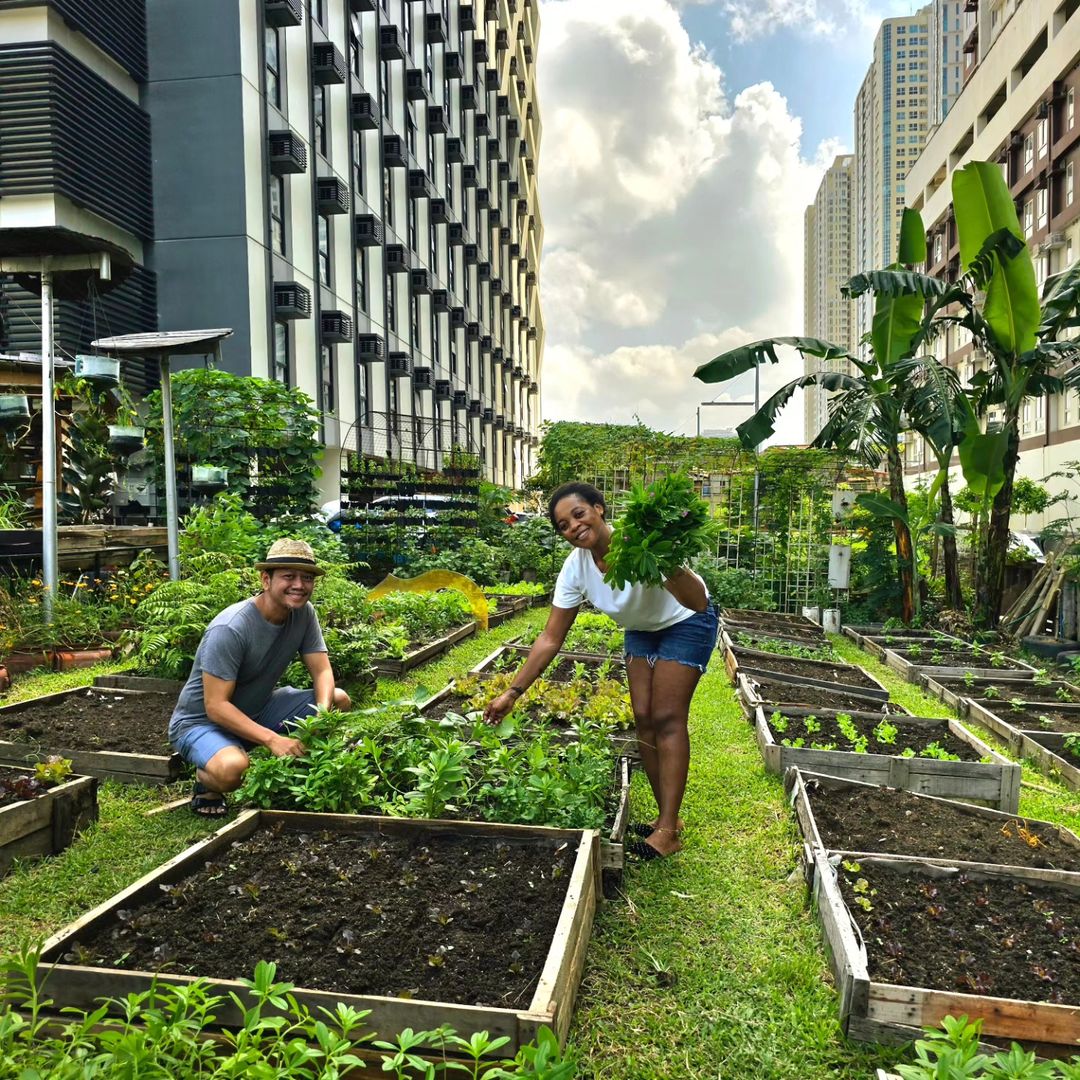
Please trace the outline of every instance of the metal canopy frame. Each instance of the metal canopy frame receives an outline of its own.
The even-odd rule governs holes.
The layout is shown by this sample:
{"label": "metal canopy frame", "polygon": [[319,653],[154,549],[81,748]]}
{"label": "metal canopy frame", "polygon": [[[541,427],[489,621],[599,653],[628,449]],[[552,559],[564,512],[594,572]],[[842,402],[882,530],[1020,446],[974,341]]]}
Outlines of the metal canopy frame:
{"label": "metal canopy frame", "polygon": [[98,339],[92,342],[92,348],[124,358],[158,359],[162,396],[168,562],[170,579],[179,580],[179,549],[178,502],[170,373],[170,358],[175,355],[214,355],[216,362],[221,363],[220,342],[234,333],[231,327],[201,330],[137,333]]}

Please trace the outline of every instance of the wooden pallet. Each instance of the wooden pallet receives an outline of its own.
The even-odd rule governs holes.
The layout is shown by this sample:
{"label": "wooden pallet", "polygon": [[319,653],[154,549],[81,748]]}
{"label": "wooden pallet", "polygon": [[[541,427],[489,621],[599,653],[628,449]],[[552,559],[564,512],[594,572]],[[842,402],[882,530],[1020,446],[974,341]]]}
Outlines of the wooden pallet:
{"label": "wooden pallet", "polygon": [[[119,909],[129,909],[159,892],[161,886],[179,881],[262,828],[281,827],[291,831],[335,831],[346,835],[395,836],[429,835],[435,833],[549,843],[552,837],[573,845],[577,852],[563,908],[531,1003],[523,1010],[295,988],[291,995],[314,1013],[321,1006],[333,1010],[340,1001],[358,1010],[371,1010],[364,1024],[382,1039],[394,1039],[404,1028],[429,1029],[448,1023],[464,1038],[485,1029],[492,1038],[506,1036],[510,1041],[498,1056],[513,1055],[519,1047],[535,1039],[541,1026],[552,1028],[561,1043],[565,1042],[601,887],[598,832],[481,823],[249,810],[209,837],[192,846],[58,932],[44,943],[38,977],[43,991],[56,1006],[93,1010],[101,997],[121,998],[148,990],[155,981],[189,987],[196,976],[88,967],[62,961],[81,935],[115,923]],[[229,997],[231,992],[250,1005],[253,1001],[242,983],[206,972],[209,993],[225,998],[216,1010],[216,1024],[230,1028],[242,1024],[242,1013]]]}
{"label": "wooden pallet", "polygon": [[[1019,803],[1021,767],[998,754],[956,720],[908,716],[889,718],[898,725],[925,727],[945,731],[969,745],[985,761],[945,761],[932,758],[788,747],[776,742],[769,727],[763,708],[758,706],[755,718],[755,734],[768,772],[781,775],[791,768],[924,794],[986,803],[1008,813],[1016,813]],[[805,710],[804,714],[821,715],[823,711]]]}
{"label": "wooden pallet", "polygon": [[[66,849],[80,832],[98,819],[97,779],[86,776],[76,776],[32,799],[14,803],[0,808],[0,875],[7,873],[15,859],[56,854]],[[33,775],[33,771],[28,769],[26,774]]]}

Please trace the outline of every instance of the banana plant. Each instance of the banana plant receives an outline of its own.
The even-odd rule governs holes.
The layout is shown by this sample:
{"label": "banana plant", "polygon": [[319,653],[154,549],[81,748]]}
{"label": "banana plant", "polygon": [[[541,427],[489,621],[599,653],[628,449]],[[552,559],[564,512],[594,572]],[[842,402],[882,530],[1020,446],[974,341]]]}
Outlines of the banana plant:
{"label": "banana plant", "polygon": [[945,304],[953,286],[944,280],[912,271],[909,266],[926,260],[926,240],[921,221],[916,211],[904,211],[897,262],[884,270],[856,274],[842,290],[851,298],[870,292],[876,299],[871,329],[863,343],[869,347],[865,356],[857,356],[831,343],[808,337],[769,338],[724,353],[698,368],[694,376],[708,383],[725,382],[765,362],[779,363],[778,346],[793,347],[803,358],[814,357],[826,363],[841,361],[847,370],[812,371],[790,381],[769,398],[754,415],[736,429],[743,445],[754,448],[775,432],[775,418],[799,388],[815,386],[830,392],[829,419],[810,445],[845,452],[872,468],[885,461],[889,483],[888,501],[897,508],[893,520],[904,622],[910,622],[916,613],[914,554],[899,442],[905,428],[903,362],[920,350],[928,332],[924,317],[928,301],[935,311]]}

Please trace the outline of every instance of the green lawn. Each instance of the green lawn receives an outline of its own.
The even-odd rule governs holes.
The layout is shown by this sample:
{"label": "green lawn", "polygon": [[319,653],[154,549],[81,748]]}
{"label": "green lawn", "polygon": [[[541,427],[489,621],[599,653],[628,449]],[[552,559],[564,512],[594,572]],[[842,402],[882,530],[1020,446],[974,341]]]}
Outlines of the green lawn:
{"label": "green lawn", "polygon": [[[798,863],[799,837],[779,779],[765,774],[750,726],[742,717],[717,655],[695,698],[691,715],[693,758],[684,815],[687,824],[683,852],[673,859],[628,868],[622,897],[599,910],[570,1037],[584,1059],[581,1076],[599,1080],[660,1080],[664,1078],[753,1078],[763,1080],[869,1080],[875,1067],[898,1060],[896,1050],[848,1044],[839,1033],[835,994]],[[215,828],[183,810],[147,817],[145,812],[178,790],[126,788],[109,784],[102,787],[102,821],[63,856],[20,868],[0,883],[0,950],[9,949],[25,935],[43,936]],[[400,679],[380,681],[379,697],[390,700],[436,690],[525,628],[542,624],[545,609],[524,613],[490,633],[467,640],[447,656]],[[1026,769],[1021,812],[1080,828],[1080,796]],[[843,658],[860,663],[887,684],[896,699],[920,715],[950,715],[943,705],[893,675],[846,639],[833,640]],[[42,692],[88,676],[79,672],[18,683],[17,692]],[[651,815],[646,784],[636,775],[632,794],[637,820]]]}

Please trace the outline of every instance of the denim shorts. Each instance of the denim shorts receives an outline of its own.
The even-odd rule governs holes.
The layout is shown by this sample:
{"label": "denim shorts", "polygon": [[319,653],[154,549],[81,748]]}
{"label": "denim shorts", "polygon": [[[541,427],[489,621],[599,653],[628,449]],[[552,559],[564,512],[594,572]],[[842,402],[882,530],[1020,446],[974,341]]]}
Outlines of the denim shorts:
{"label": "denim shorts", "polygon": [[[255,744],[227,731],[208,719],[202,722],[197,721],[179,734],[174,741],[174,747],[184,760],[201,769],[222,749],[229,746],[247,750],[252,749]],[[306,690],[289,687],[284,687],[274,690],[268,703],[258,715],[252,718],[257,723],[277,733],[291,726],[293,721],[311,715],[314,711],[315,694],[313,690]]]}
{"label": "denim shorts", "polygon": [[707,609],[662,630],[654,631],[625,630],[625,655],[628,660],[632,657],[644,657],[652,667],[658,660],[678,662],[705,672],[715,648],[718,635],[718,615],[711,602]]}

